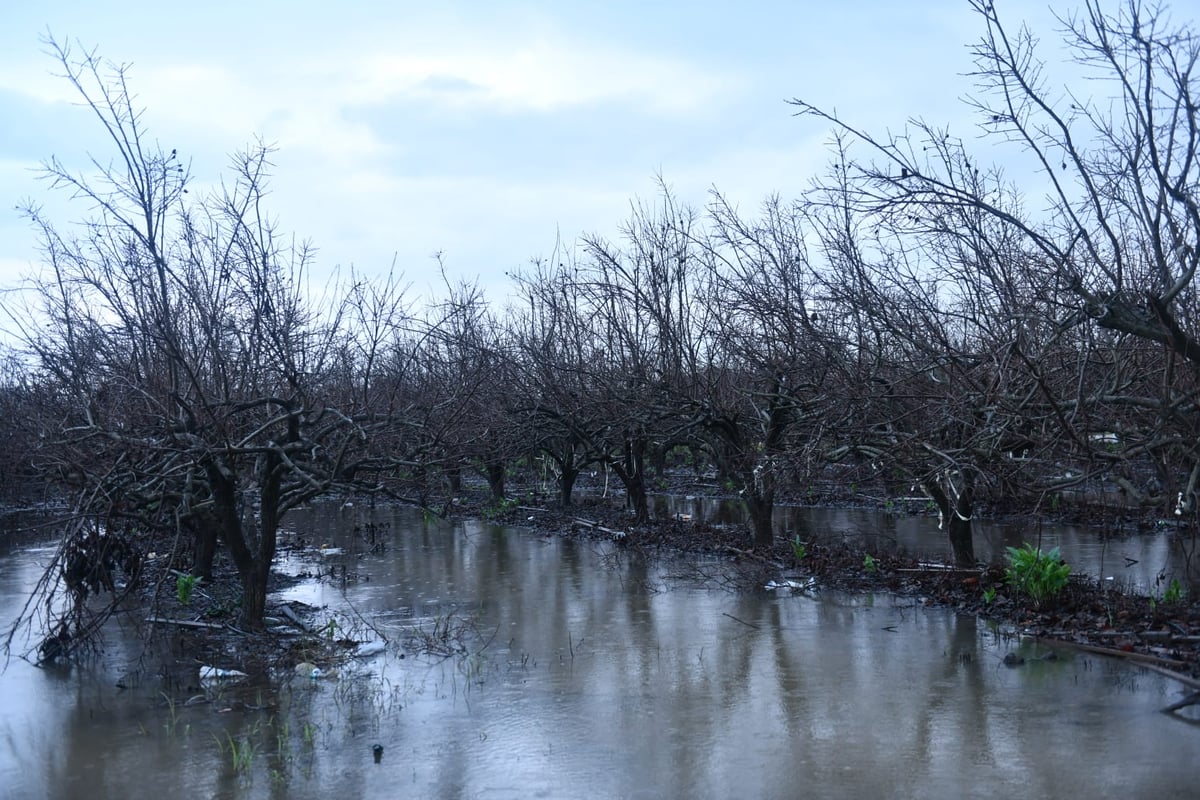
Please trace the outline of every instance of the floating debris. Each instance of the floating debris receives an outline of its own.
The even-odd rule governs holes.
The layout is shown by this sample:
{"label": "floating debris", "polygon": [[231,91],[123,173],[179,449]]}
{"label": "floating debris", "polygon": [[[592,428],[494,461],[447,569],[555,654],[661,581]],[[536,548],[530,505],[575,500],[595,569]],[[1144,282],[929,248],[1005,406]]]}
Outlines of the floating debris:
{"label": "floating debris", "polygon": [[386,648],[386,642],[382,640],[374,640],[359,644],[355,649],[353,656],[357,658],[368,658],[384,652]]}
{"label": "floating debris", "polygon": [[816,577],[809,577],[801,580],[792,579],[772,580],[767,583],[764,588],[768,590],[789,590],[793,591],[806,592],[814,590],[817,585]]}
{"label": "floating debris", "polygon": [[314,683],[321,680],[328,680],[338,678],[338,671],[335,669],[324,669],[311,662],[304,661],[297,664],[294,668],[294,672],[297,678],[306,679]]}
{"label": "floating debris", "polygon": [[227,669],[210,666],[202,666],[199,673],[201,681],[239,680],[248,677],[246,673],[235,669]]}

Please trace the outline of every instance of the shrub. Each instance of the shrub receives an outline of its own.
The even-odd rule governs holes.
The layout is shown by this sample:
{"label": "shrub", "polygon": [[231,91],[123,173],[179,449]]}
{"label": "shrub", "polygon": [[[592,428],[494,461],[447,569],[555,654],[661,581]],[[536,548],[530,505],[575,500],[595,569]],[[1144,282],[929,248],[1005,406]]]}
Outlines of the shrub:
{"label": "shrub", "polygon": [[1007,547],[1007,557],[1009,565],[1006,570],[1006,580],[1009,585],[1026,594],[1040,607],[1055,597],[1067,586],[1070,568],[1061,558],[1059,548],[1055,547],[1045,552],[1027,543],[1020,548]]}
{"label": "shrub", "polygon": [[1178,580],[1173,577],[1163,595],[1163,602],[1169,604],[1178,603],[1185,597],[1185,590]]}
{"label": "shrub", "polygon": [[176,587],[177,598],[182,605],[190,605],[191,600],[196,588],[200,582],[200,578],[194,575],[186,574],[181,574],[177,576]]}
{"label": "shrub", "polygon": [[806,545],[797,534],[789,543],[790,543],[794,556],[797,561],[803,561],[807,555],[807,549]]}

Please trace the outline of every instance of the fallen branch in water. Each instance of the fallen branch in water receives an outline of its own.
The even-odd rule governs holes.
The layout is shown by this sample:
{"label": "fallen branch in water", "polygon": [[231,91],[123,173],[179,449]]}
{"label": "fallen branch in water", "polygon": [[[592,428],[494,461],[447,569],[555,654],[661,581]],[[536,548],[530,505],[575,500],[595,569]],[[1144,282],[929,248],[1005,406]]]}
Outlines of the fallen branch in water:
{"label": "fallen branch in water", "polygon": [[[1145,664],[1147,669],[1177,681],[1192,689],[1200,690],[1200,680],[1187,675],[1152,664]],[[1200,703],[1200,691],[1194,691],[1178,701],[1160,710],[1165,713],[1171,713],[1188,706]]]}
{"label": "fallen branch in water", "polygon": [[723,612],[723,616],[725,616],[735,621],[748,626],[755,629],[760,629],[760,626],[740,619],[730,614]]}
{"label": "fallen branch in water", "polygon": [[962,574],[976,576],[984,574],[987,569],[931,565],[915,568],[897,568],[893,571],[897,573],[951,574]]}
{"label": "fallen branch in water", "polygon": [[624,532],[612,529],[602,526],[596,522],[580,518],[574,518],[573,522],[577,525],[591,529],[600,531],[619,538],[626,536]]}
{"label": "fallen branch in water", "polygon": [[1153,664],[1145,664],[1146,668],[1164,676],[1175,680],[1190,688],[1200,690],[1200,680],[1185,674]]}
{"label": "fallen branch in water", "polygon": [[1174,712],[1184,707],[1200,703],[1200,691],[1196,691],[1187,696],[1175,703],[1162,709],[1163,713],[1169,713]]}
{"label": "fallen branch in water", "polygon": [[740,549],[731,545],[726,545],[724,550],[739,557],[752,559],[779,569],[785,569],[786,565],[780,562],[758,554],[754,552]]}
{"label": "fallen branch in water", "polygon": [[279,606],[279,612],[291,622],[295,626],[305,633],[313,634],[313,632],[309,626],[290,608],[285,605]]}
{"label": "fallen branch in water", "polygon": [[1188,662],[1137,652],[1082,643],[1064,639],[1034,636],[1034,640],[1051,646],[1058,645],[1070,647],[1088,652],[1135,661],[1149,665],[1157,665],[1169,670],[1185,668],[1189,666]]}
{"label": "fallen branch in water", "polygon": [[210,629],[224,629],[226,624],[211,623],[189,620],[161,618],[162,617],[148,617],[145,622],[160,624],[168,624],[187,627]]}

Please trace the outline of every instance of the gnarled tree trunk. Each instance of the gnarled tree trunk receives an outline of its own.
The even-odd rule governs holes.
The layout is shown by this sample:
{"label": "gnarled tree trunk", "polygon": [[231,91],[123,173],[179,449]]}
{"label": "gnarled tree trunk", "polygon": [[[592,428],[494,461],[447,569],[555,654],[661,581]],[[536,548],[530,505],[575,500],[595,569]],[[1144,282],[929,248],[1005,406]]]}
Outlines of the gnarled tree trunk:
{"label": "gnarled tree trunk", "polygon": [[974,478],[971,472],[957,471],[945,474],[941,479],[931,478],[921,482],[922,488],[938,507],[941,523],[947,533],[955,563],[959,566],[974,567],[977,562],[974,550],[972,521],[974,493]]}

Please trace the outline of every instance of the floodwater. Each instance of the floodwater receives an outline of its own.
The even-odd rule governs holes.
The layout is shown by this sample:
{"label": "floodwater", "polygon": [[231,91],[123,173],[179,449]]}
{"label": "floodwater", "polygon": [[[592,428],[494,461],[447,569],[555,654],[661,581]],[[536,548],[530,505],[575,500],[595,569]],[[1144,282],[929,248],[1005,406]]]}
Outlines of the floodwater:
{"label": "floodwater", "polygon": [[[1126,535],[1103,535],[1094,527],[1079,525],[1038,525],[1037,521],[978,520],[973,524],[976,557],[985,563],[1003,562],[1007,547],[1019,547],[1028,542],[1045,550],[1057,546],[1073,572],[1095,577],[1116,588],[1161,596],[1173,578],[1186,587],[1190,574],[1195,592],[1200,590],[1200,543],[1186,535],[1177,535],[1178,529],[1168,520],[1153,531]],[[802,541],[846,541],[869,548],[896,549],[940,563],[950,558],[948,541],[935,516],[881,513],[872,509],[778,506],[775,515],[775,528],[789,540],[798,534]],[[746,517],[742,503],[705,497],[659,497],[655,498],[655,513],[664,516],[678,515],[715,524],[743,525]]]}
{"label": "floodwater", "polygon": [[[498,798],[1193,797],[1200,773],[1200,725],[1158,710],[1183,695],[1179,685],[1134,665],[1062,650],[1056,660],[1040,660],[1048,651],[989,628],[977,619],[888,597],[768,591],[736,593],[695,585],[690,566],[669,560],[647,563],[608,543],[581,542],[481,524],[429,522],[411,510],[323,507],[289,516],[289,534],[328,551],[311,557],[328,578],[303,580],[282,595],[318,605],[343,634],[386,642],[385,650],[317,678],[297,677],[261,685],[209,684],[203,704],[186,706],[179,670],[200,671],[197,664],[161,669],[138,646],[131,620],[114,630],[94,666],[42,671],[14,658],[0,677],[0,798],[218,797],[223,798]],[[33,543],[0,541],[0,620],[12,618],[50,551]],[[445,657],[419,654],[415,638],[458,651]],[[283,562],[293,572],[313,571],[311,559],[294,556]],[[1013,649],[1030,659],[1014,669],[1001,661]]]}

